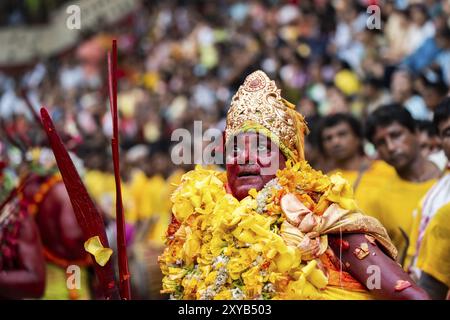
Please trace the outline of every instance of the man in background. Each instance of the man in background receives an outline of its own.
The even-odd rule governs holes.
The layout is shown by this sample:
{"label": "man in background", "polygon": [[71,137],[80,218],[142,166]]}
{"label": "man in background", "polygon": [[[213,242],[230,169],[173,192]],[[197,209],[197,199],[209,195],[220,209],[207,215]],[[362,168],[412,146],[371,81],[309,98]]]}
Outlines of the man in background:
{"label": "man in background", "polygon": [[[433,186],[425,196],[418,207],[417,214],[414,220],[411,243],[407,254],[413,257],[408,269],[418,281],[419,285],[426,290],[433,299],[444,299],[448,293],[450,285],[450,228],[448,222],[450,218],[450,171],[447,170],[446,174]],[[434,124],[442,141],[442,146],[448,158],[450,155],[450,98],[446,97],[438,106],[435,111],[434,120]]]}
{"label": "man in background", "polygon": [[416,123],[407,109],[398,104],[382,106],[369,116],[366,125],[366,134],[369,141],[373,143],[378,153],[379,157],[395,168],[396,174],[389,178],[379,187],[376,195],[366,207],[366,213],[375,217],[385,226],[394,243],[399,251],[399,262],[403,264],[409,243],[413,219],[413,212],[418,202],[436,181],[441,172],[433,163],[425,158],[421,153],[417,131]]}
{"label": "man in background", "polygon": [[324,117],[319,130],[319,145],[322,152],[331,162],[331,168],[328,173],[331,174],[340,172],[347,181],[352,185],[357,202],[362,211],[366,212],[371,202],[377,200],[372,198],[376,192],[384,183],[384,181],[395,175],[395,170],[384,161],[370,159],[365,153],[363,145],[363,132],[361,124],[353,115],[340,113]]}

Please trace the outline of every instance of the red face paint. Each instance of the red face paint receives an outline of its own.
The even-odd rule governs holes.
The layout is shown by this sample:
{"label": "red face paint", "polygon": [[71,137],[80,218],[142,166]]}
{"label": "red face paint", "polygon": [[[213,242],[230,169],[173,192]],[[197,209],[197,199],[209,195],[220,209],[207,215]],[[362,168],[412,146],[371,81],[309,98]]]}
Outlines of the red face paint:
{"label": "red face paint", "polygon": [[258,191],[262,189],[266,183],[275,178],[277,170],[285,167],[286,158],[275,144],[269,139],[262,134],[252,133],[244,133],[235,137],[234,141],[228,144],[226,150],[226,166],[228,182],[229,187],[233,195],[239,200],[243,199],[248,195],[248,191],[253,188]]}

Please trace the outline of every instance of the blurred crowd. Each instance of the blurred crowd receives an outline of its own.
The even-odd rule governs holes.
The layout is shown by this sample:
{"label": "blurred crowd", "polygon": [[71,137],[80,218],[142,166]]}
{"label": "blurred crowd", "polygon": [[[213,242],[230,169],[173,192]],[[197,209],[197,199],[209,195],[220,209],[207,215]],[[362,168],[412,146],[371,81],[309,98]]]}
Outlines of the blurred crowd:
{"label": "blurred crowd", "polygon": [[[1,90],[0,111],[3,118],[30,116],[19,93],[24,89],[34,105],[47,105],[60,126],[70,136],[82,140],[80,155],[86,160],[84,151],[104,147],[104,142],[111,132],[107,103],[106,76],[106,53],[113,37],[118,39],[120,76],[119,91],[122,143],[124,150],[140,144],[149,146],[152,156],[162,150],[166,155],[170,144],[170,135],[174,128],[191,128],[194,120],[202,120],[204,129],[212,127],[223,129],[225,116],[231,96],[250,70],[262,69],[282,87],[282,91],[288,100],[296,103],[299,111],[310,119],[335,113],[351,113],[362,120],[379,105],[394,102],[404,105],[417,120],[431,120],[433,109],[446,94],[450,78],[450,37],[449,26],[450,4],[446,1],[314,1],[218,1],[213,3],[206,1],[142,1],[140,9],[117,26],[105,26],[96,32],[85,30],[77,48],[41,62],[25,74],[1,74],[0,83]],[[378,5],[379,29],[369,29],[368,5]],[[160,168],[166,175],[172,168]]]}
{"label": "blurred crowd", "polygon": [[44,25],[50,21],[50,18],[55,9],[57,9],[70,1],[68,0],[3,0],[0,4],[0,27],[22,26],[37,25]]}
{"label": "blurred crowd", "polygon": [[[363,130],[368,119],[380,106],[389,104],[408,111],[421,135],[417,139],[423,157],[431,160],[439,172],[444,171],[447,162],[435,127],[432,122],[434,110],[447,95],[450,82],[450,1],[420,0],[324,0],[258,1],[226,0],[210,1],[142,0],[138,10],[118,24],[100,26],[98,30],[84,30],[77,46],[68,51],[41,61],[23,72],[0,72],[0,113],[3,131],[19,138],[14,143],[3,134],[0,141],[2,157],[18,167],[23,160],[20,149],[29,150],[31,146],[45,145],[45,139],[25,100],[29,100],[36,111],[41,104],[47,107],[66,144],[84,164],[84,178],[90,192],[104,210],[113,215],[114,181],[110,148],[112,129],[108,102],[106,56],[113,38],[117,39],[119,54],[119,75],[118,96],[125,209],[128,223],[152,226],[151,239],[159,244],[170,217],[170,193],[183,172],[190,169],[193,165],[175,166],[169,157],[172,149],[171,134],[177,127],[193,130],[194,120],[201,120],[203,130],[210,128],[224,129],[226,113],[232,96],[247,75],[258,68],[264,71],[281,87],[283,97],[296,104],[297,110],[305,116],[311,131],[306,142],[306,156],[314,168],[327,172],[347,170],[347,178],[358,188],[363,186],[360,175],[370,166],[368,160],[383,158],[372,136],[365,139]],[[407,248],[394,223],[403,224],[394,220],[392,228],[396,245]],[[339,141],[346,134],[329,131],[342,123],[347,126],[347,133],[352,139]],[[397,168],[387,165],[380,170],[388,180]],[[11,26],[20,14],[11,10],[4,20]],[[414,201],[423,196],[430,186],[414,193]],[[379,19],[379,28],[371,26],[371,19]],[[368,12],[368,6],[376,6],[377,10]],[[400,199],[405,186],[399,185]],[[436,178],[439,174],[430,174],[430,181]]]}

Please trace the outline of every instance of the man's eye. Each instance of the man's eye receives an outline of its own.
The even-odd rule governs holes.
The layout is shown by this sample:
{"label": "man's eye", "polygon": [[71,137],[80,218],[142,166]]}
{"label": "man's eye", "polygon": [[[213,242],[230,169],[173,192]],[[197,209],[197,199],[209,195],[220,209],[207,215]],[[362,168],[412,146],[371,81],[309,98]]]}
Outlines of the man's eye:
{"label": "man's eye", "polygon": [[392,132],[391,134],[391,138],[393,139],[397,139],[401,137],[402,137],[402,132]]}
{"label": "man's eye", "polygon": [[450,137],[450,129],[446,129],[443,133],[442,136],[445,137]]}
{"label": "man's eye", "polygon": [[382,146],[386,143],[385,142],[384,140],[375,140],[374,143],[375,147],[377,147],[377,148]]}
{"label": "man's eye", "polygon": [[259,150],[257,151],[266,151],[268,149],[266,145],[259,145],[257,149]]}

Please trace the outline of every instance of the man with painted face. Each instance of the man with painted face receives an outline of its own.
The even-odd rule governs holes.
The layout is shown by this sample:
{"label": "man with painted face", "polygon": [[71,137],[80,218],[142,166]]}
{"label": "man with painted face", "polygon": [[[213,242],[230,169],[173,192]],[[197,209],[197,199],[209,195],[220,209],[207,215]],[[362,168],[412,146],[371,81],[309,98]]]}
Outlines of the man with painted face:
{"label": "man with painted face", "polygon": [[405,259],[409,259],[406,255],[406,251],[409,244],[415,206],[436,181],[440,174],[440,170],[422,155],[420,148],[416,123],[409,112],[403,106],[396,104],[382,106],[369,116],[366,125],[366,133],[368,140],[374,144],[380,158],[395,168],[396,173],[379,188],[378,192],[371,203],[365,207],[366,213],[378,219],[386,228],[394,243],[401,253],[398,261],[403,265]]}
{"label": "man with painted face", "polygon": [[[251,132],[241,134],[233,140],[233,145],[228,147],[232,148],[231,153],[227,158],[226,168],[228,180],[228,185],[231,192],[239,201],[248,196],[248,190],[253,188],[260,191],[268,182],[274,178],[277,170],[285,168],[286,157],[278,149],[278,147],[263,135]],[[274,168],[273,164],[280,164]]]}
{"label": "man with painted face", "polygon": [[198,168],[184,175],[182,182],[172,196],[172,222],[167,232],[167,246],[159,261],[164,276],[162,292],[167,293],[178,299],[262,299],[428,299],[426,293],[416,285],[395,261],[397,252],[382,225],[375,219],[360,213],[347,182],[339,175],[328,177],[310,167],[304,159],[304,134],[307,130],[305,121],[292,104],[282,98],[276,85],[260,70],[248,76],[233,98],[228,113],[225,133],[226,173]]}

